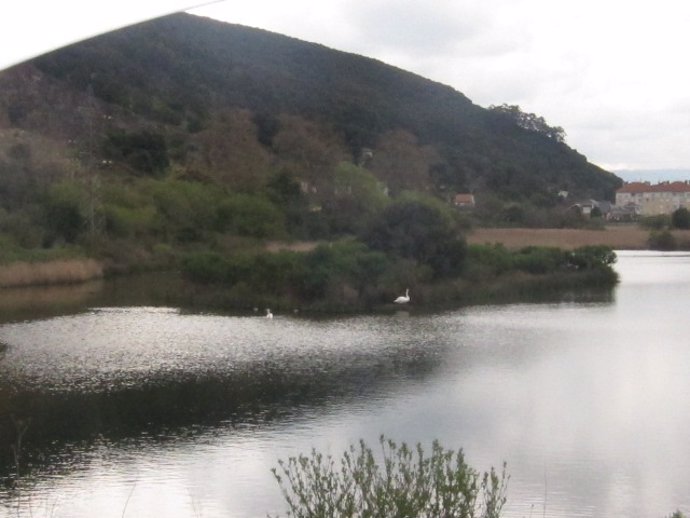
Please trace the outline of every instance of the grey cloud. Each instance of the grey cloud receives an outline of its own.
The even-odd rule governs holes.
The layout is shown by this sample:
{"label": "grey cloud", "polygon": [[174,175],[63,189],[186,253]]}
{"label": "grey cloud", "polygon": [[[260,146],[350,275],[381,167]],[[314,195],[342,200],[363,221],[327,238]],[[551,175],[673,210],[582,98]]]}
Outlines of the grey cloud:
{"label": "grey cloud", "polygon": [[395,52],[415,55],[440,54],[453,53],[463,42],[471,40],[479,34],[482,26],[489,23],[485,13],[475,10],[459,10],[457,2],[439,1],[429,3],[410,0],[402,1],[384,0],[374,2],[353,3],[346,14],[348,22],[357,28],[361,38],[366,39],[369,47],[376,49],[380,52]]}
{"label": "grey cloud", "polygon": [[686,143],[690,128],[690,104],[687,93],[690,77],[682,66],[682,48],[688,37],[681,29],[683,16],[690,16],[690,7],[674,3],[673,20],[665,15],[657,24],[669,34],[635,31],[636,27],[648,29],[660,10],[626,10],[626,25],[621,26],[617,6],[588,1],[562,4],[537,0],[425,0],[337,0],[317,4],[311,0],[301,0],[281,13],[269,8],[271,24],[267,28],[380,60],[454,87],[479,105],[510,103],[544,117],[550,124],[564,127],[570,144],[601,165],[629,164],[635,167],[687,167],[690,162],[690,147]]}
{"label": "grey cloud", "polygon": [[570,137],[582,148],[586,149],[590,159],[597,163],[628,165],[634,169],[645,168],[653,169],[664,168],[685,168],[690,161],[690,152],[688,148],[686,135],[690,134],[690,110],[680,111],[669,109],[656,112],[650,112],[632,108],[628,110],[602,107],[597,110],[591,110],[587,118],[572,126],[568,132]]}

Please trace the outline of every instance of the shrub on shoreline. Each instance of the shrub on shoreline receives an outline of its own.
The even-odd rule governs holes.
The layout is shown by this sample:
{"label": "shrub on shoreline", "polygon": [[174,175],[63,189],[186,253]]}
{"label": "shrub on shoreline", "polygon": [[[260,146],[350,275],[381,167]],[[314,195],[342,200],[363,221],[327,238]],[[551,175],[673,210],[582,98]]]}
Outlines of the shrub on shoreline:
{"label": "shrub on shoreline", "polygon": [[[439,270],[431,266],[371,249],[354,239],[320,246],[306,253],[287,251],[226,256],[215,252],[197,252],[186,257],[182,265],[183,275],[193,282],[208,285],[215,285],[229,291],[224,302],[232,306],[251,294],[252,304],[271,303],[273,307],[280,303],[298,304],[304,307],[363,309],[389,303],[397,292],[409,287],[421,296],[415,300],[454,300],[448,290],[462,290],[461,284],[471,283],[472,291],[494,290],[502,285],[528,292],[531,284],[538,290],[556,291],[560,285],[565,289],[613,287],[617,282],[617,275],[611,267],[617,256],[609,247],[584,247],[571,251],[542,247],[527,247],[514,253],[499,245],[471,245],[467,250],[465,265],[461,274],[438,276]],[[523,273],[523,278],[516,285],[515,276]]]}
{"label": "shrub on shoreline", "polygon": [[504,466],[500,474],[493,469],[481,474],[466,463],[463,451],[445,450],[437,440],[433,442],[430,455],[426,455],[420,443],[413,449],[405,443],[399,444],[380,436],[382,462],[378,462],[371,448],[361,439],[358,447],[352,446],[344,452],[339,462],[314,450],[310,456],[302,455],[279,461],[279,466],[272,471],[280,487],[288,508],[287,516],[297,518],[335,518],[395,516],[401,518],[414,518],[448,516],[463,518],[498,518],[505,503],[508,479]]}

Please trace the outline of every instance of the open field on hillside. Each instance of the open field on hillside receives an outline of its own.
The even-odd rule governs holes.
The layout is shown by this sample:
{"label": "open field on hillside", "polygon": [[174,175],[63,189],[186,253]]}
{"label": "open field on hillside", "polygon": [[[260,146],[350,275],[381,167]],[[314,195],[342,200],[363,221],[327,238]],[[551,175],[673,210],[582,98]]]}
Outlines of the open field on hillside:
{"label": "open field on hillside", "polygon": [[[623,225],[619,226],[610,226],[603,230],[569,229],[498,228],[477,228],[467,235],[467,241],[471,244],[501,243],[508,248],[514,249],[532,245],[537,246],[550,246],[568,249],[589,245],[607,245],[619,250],[626,249],[644,249],[648,248],[649,231],[633,225]],[[672,232],[678,243],[690,242],[690,231],[676,231]]]}

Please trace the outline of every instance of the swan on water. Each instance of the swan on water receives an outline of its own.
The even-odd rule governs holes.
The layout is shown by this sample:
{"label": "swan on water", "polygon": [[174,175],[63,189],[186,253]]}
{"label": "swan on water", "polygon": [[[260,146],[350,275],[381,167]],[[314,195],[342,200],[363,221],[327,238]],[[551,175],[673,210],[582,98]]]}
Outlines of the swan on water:
{"label": "swan on water", "polygon": [[273,315],[270,309],[268,307],[266,310],[266,318],[271,319],[273,318]]}
{"label": "swan on water", "polygon": [[410,302],[409,289],[406,289],[405,295],[397,297],[394,301],[394,303],[400,304],[404,304]]}

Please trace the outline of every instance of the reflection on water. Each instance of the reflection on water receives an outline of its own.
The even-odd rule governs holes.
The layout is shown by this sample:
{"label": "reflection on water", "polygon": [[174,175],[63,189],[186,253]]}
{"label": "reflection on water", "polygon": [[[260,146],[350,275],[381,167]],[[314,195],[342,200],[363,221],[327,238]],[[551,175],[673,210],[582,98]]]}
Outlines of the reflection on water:
{"label": "reflection on water", "polygon": [[612,299],[601,302],[487,306],[434,314],[420,314],[413,306],[398,314],[314,320],[277,315],[276,319],[185,313],[142,295],[127,303],[125,292],[99,300],[95,294],[82,297],[73,312],[62,311],[49,318],[21,321],[15,318],[0,328],[0,342],[9,345],[0,360],[0,476],[14,471],[12,416],[31,419],[23,445],[21,506],[15,491],[0,491],[0,515],[75,517],[103,516],[254,517],[282,511],[282,499],[269,471],[279,459],[316,447],[336,454],[361,437],[373,443],[381,433],[409,442],[439,440],[448,447],[463,447],[471,463],[482,470],[507,460],[511,477],[507,517],[543,516],[662,516],[690,506],[690,451],[685,432],[690,425],[690,355],[684,327],[690,306],[690,256],[625,252],[618,263],[623,282]]}
{"label": "reflection on water", "polygon": [[[424,380],[439,362],[443,342],[419,345],[436,331],[404,320],[361,318],[314,322],[278,316],[272,322],[264,318],[184,314],[169,308],[136,307],[132,308],[97,308],[82,314],[4,325],[0,336],[11,345],[3,362],[0,386],[1,415],[17,414],[31,418],[30,432],[25,443],[25,462],[31,465],[34,509],[51,506],[59,495],[72,494],[64,515],[80,516],[76,503],[86,500],[84,512],[90,517],[97,503],[88,500],[93,488],[84,479],[93,480],[100,492],[109,487],[112,494],[102,503],[106,514],[125,502],[121,489],[135,479],[139,494],[154,477],[156,490],[177,491],[176,479],[188,473],[190,457],[201,462],[192,469],[207,467],[207,460],[193,455],[201,442],[230,439],[231,451],[242,453],[235,442],[286,426],[299,428],[319,416],[328,416],[366,401],[386,398],[396,379]],[[8,446],[2,450],[7,473],[14,463]],[[12,437],[11,423],[6,419],[0,438]],[[132,500],[134,515],[151,515],[150,511],[141,511]],[[177,508],[177,516],[190,516],[188,507]],[[236,514],[221,506],[216,517]],[[131,462],[138,466],[135,475],[128,471]],[[186,456],[183,464],[168,457]],[[203,516],[215,516],[206,510]]]}
{"label": "reflection on water", "polygon": [[411,335],[397,335],[405,330],[395,325],[391,335],[375,332],[376,319],[365,319],[319,322],[282,318],[273,319],[180,314],[176,309],[139,307],[135,308],[99,308],[83,314],[28,323],[8,324],[2,330],[2,338],[12,344],[4,360],[0,392],[21,414],[31,416],[39,433],[47,437],[86,438],[96,435],[121,437],[175,427],[273,419],[284,414],[299,414],[302,408],[376,392],[387,380],[402,375],[412,377],[422,376],[438,362],[440,341],[419,349],[420,340],[429,335],[424,327],[405,326]]}
{"label": "reflection on water", "polygon": [[0,323],[45,318],[82,312],[98,306],[125,306],[168,305],[177,301],[182,290],[183,282],[179,275],[164,273],[135,275],[107,280],[100,279],[84,283],[50,286],[39,286],[23,288],[0,289]]}

